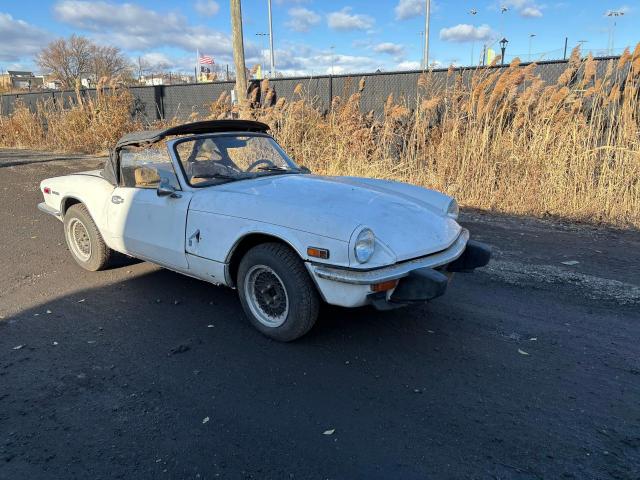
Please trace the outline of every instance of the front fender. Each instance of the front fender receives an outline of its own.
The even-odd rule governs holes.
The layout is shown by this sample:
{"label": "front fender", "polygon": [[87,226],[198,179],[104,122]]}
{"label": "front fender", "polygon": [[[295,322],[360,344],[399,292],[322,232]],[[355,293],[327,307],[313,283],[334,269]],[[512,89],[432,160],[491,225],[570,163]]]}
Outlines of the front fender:
{"label": "front fender", "polygon": [[[283,241],[296,251],[302,260],[309,260],[307,253],[307,247],[315,247],[327,249],[330,253],[329,259],[325,260],[313,258],[314,262],[343,266],[349,266],[348,243],[324,236],[290,228],[249,219],[199,211],[189,211],[186,230],[186,249],[187,253],[223,263],[228,263],[235,248],[247,235],[258,234],[268,235]],[[192,241],[189,245],[189,238],[199,231],[198,241]]]}

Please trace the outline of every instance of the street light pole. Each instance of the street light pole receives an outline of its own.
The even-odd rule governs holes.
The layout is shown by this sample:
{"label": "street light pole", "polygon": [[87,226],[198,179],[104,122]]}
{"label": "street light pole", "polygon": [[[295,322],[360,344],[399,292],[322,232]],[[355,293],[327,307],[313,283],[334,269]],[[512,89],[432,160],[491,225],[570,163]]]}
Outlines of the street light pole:
{"label": "street light pole", "polygon": [[587,40],[578,40],[578,42],[577,42],[581,52],[581,54],[584,58],[586,56],[584,50],[583,52],[584,44],[588,42]]}
{"label": "street light pole", "polygon": [[430,16],[430,0],[426,0],[425,11],[425,34],[423,52],[423,70],[428,68],[429,60],[429,38]]}
{"label": "street light pole", "polygon": [[[471,57],[471,66],[474,66],[475,62],[474,56],[475,46],[475,39],[472,40]],[[477,10],[475,9],[473,9],[469,11],[470,16],[471,15],[474,16],[477,14]]]}
{"label": "street light pole", "polygon": [[532,41],[532,40],[534,36],[535,38],[536,34],[530,34],[529,37],[529,44],[528,57],[528,61],[531,62]]}
{"label": "street light pole", "polygon": [[612,26],[610,30],[610,40],[609,55],[612,55],[614,50],[614,41],[616,22],[616,17],[620,17],[624,15],[625,11],[609,11],[608,13],[607,11],[607,16],[612,18],[613,22]]}
{"label": "street light pole", "polygon": [[271,0],[268,0],[268,12],[269,28],[270,50],[270,77],[273,78],[275,77],[275,65],[274,52],[273,39],[272,16],[272,8]]}
{"label": "street light pole", "polygon": [[264,79],[264,68],[263,63],[265,55],[264,41],[264,37],[270,35],[267,33],[263,32],[259,32],[254,35],[261,37],[261,59],[260,63],[261,75]]}
{"label": "street light pole", "polygon": [[505,61],[505,57],[506,47],[508,43],[508,41],[507,39],[503,37],[503,39],[499,42],[501,47],[501,65],[504,65]]}

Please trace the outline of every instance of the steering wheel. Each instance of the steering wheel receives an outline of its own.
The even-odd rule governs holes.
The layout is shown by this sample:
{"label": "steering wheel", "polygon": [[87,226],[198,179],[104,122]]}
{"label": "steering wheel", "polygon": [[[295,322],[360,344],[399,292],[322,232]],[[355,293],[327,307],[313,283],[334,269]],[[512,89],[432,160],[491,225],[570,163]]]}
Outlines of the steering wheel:
{"label": "steering wheel", "polygon": [[276,167],[275,163],[270,160],[264,159],[260,159],[256,161],[255,161],[250,165],[247,167],[246,172],[249,172],[261,165]]}

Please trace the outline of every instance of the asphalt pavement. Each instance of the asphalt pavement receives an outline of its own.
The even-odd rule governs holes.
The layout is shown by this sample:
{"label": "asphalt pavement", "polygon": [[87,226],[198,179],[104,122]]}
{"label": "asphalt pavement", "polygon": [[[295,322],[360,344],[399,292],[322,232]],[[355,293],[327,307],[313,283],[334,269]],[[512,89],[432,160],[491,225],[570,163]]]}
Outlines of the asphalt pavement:
{"label": "asphalt pavement", "polygon": [[463,211],[462,222],[475,238],[491,244],[496,258],[489,267],[472,274],[458,274],[446,295],[426,305],[388,312],[323,308],[319,322],[308,335],[293,343],[281,344],[260,335],[243,316],[235,291],[203,283],[147,263],[124,260],[110,270],[90,274],[76,266],[65,246],[61,223],[35,209],[41,197],[37,186],[43,178],[97,167],[103,159],[0,149],[0,479],[215,478],[244,479],[640,479],[640,233],[541,220]]}

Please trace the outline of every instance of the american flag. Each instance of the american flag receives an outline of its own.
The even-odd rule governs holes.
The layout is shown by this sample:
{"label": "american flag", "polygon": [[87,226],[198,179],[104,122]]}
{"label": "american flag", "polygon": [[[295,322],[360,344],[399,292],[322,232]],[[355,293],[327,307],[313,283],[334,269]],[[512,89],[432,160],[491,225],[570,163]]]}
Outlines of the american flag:
{"label": "american flag", "polygon": [[213,57],[206,55],[200,55],[199,59],[199,63],[202,64],[214,64],[214,62]]}

